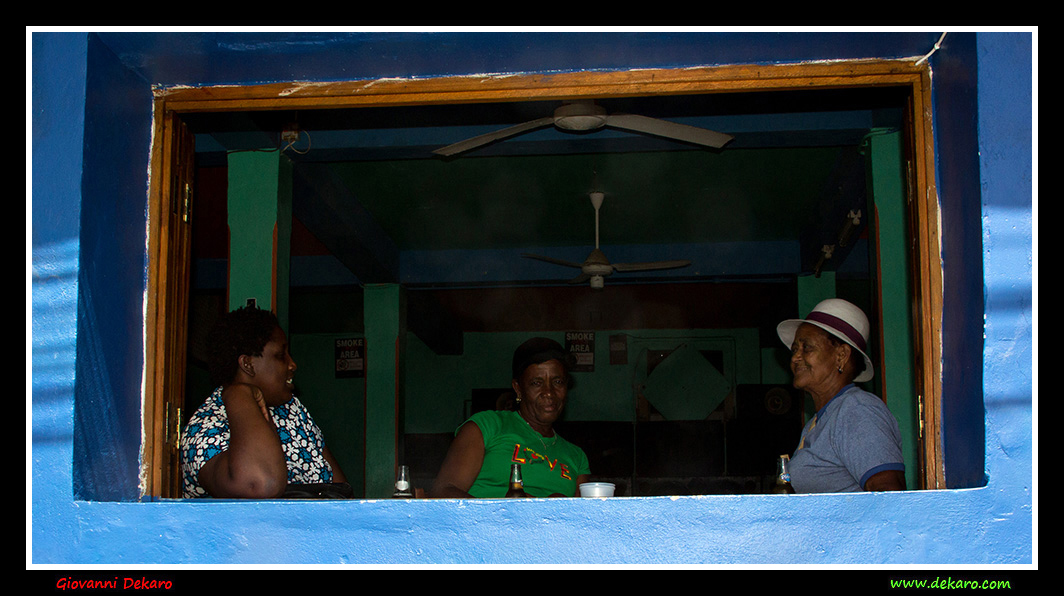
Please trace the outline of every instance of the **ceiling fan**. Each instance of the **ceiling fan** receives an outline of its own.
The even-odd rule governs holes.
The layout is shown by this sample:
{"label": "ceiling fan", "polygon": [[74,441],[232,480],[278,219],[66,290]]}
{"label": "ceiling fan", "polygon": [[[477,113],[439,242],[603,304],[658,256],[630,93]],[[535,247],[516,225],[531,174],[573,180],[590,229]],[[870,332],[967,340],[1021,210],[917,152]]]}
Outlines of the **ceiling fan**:
{"label": "ceiling fan", "polygon": [[653,135],[715,148],[721,148],[734,138],[730,135],[706,129],[638,115],[626,114],[607,114],[604,108],[590,100],[573,100],[565,103],[556,109],[552,116],[541,118],[461,141],[433,151],[433,153],[444,156],[452,156],[497,141],[551,125],[567,131],[590,131],[605,127],[609,127]]}
{"label": "ceiling fan", "polygon": [[594,289],[603,289],[604,279],[615,271],[622,272],[658,270],[683,267],[691,264],[690,260],[678,260],[630,263],[610,263],[605,255],[599,248],[599,211],[604,198],[604,192],[592,192],[589,197],[595,209],[595,247],[588,256],[583,263],[579,263],[538,255],[523,253],[523,257],[529,258],[560,265],[581,269],[581,275],[570,280],[572,284],[581,283],[590,280],[590,286]]}

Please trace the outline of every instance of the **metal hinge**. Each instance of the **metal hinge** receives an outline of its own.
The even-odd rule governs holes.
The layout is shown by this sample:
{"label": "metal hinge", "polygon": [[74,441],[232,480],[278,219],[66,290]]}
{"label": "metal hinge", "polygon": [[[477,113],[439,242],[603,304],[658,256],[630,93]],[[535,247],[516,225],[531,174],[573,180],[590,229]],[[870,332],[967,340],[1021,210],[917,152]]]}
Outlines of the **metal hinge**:
{"label": "metal hinge", "polygon": [[175,406],[172,404],[167,404],[166,413],[166,421],[165,425],[166,431],[166,442],[170,445],[176,448],[180,445],[181,433],[181,416],[182,410],[180,406]]}
{"label": "metal hinge", "polygon": [[922,395],[918,395],[918,438],[922,440],[923,439],[924,421],[924,398]]}
{"label": "metal hinge", "polygon": [[189,222],[191,218],[192,200],[192,188],[190,183],[186,181],[184,184],[184,189],[181,210],[182,221],[185,223]]}
{"label": "metal hinge", "polygon": [[191,219],[192,201],[192,196],[193,192],[191,183],[188,181],[179,181],[175,180],[171,193],[171,213],[181,219],[182,223],[189,223]]}

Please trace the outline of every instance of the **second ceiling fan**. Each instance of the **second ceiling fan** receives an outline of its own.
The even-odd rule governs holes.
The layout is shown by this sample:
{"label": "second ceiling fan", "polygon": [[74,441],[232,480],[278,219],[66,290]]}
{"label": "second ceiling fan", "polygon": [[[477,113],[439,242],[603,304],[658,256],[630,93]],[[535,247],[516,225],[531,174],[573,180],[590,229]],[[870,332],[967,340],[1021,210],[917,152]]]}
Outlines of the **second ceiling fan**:
{"label": "second ceiling fan", "polygon": [[581,269],[581,275],[568,281],[574,284],[590,281],[591,289],[602,289],[604,285],[604,278],[610,275],[615,271],[620,272],[645,271],[669,269],[689,266],[692,262],[688,260],[679,260],[625,263],[610,263],[606,256],[599,248],[599,210],[605,197],[603,192],[592,192],[589,197],[595,210],[595,247],[588,256],[583,263],[578,263],[539,255],[524,253],[520,256],[555,264]]}
{"label": "second ceiling fan", "polygon": [[541,118],[461,141],[433,151],[433,153],[444,156],[451,156],[520,134],[553,125],[562,130],[571,131],[590,131],[605,127],[609,127],[653,135],[714,148],[721,148],[734,138],[730,135],[706,129],[654,118],[630,114],[607,114],[606,109],[590,100],[576,100],[567,102],[557,108],[552,116]]}

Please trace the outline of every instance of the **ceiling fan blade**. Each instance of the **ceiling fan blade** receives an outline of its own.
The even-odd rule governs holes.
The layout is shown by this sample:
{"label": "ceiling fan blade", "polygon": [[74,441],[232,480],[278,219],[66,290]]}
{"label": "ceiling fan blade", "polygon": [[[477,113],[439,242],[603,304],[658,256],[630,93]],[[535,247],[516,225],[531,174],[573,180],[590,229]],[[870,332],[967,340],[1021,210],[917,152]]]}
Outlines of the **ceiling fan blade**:
{"label": "ceiling fan blade", "polygon": [[520,256],[554,264],[577,268],[582,268],[582,264],[555,258],[538,255],[524,253]]}
{"label": "ceiling fan blade", "polygon": [[464,152],[490,143],[536,129],[551,125],[555,122],[553,117],[545,117],[467,139],[439,149],[433,150],[434,154],[449,156]]}
{"label": "ceiling fan blade", "polygon": [[607,117],[606,125],[612,127],[655,135],[716,148],[720,148],[735,138],[730,135],[706,129],[643,116],[628,114],[615,114]]}
{"label": "ceiling fan blade", "polygon": [[617,263],[613,264],[614,269],[620,272],[641,271],[655,270],[677,268],[690,265],[692,261],[686,260],[672,260],[670,261],[644,262],[640,263]]}
{"label": "ceiling fan blade", "polygon": [[589,280],[592,276],[588,274],[584,273],[572,279],[567,283],[574,284],[578,284],[583,283]]}

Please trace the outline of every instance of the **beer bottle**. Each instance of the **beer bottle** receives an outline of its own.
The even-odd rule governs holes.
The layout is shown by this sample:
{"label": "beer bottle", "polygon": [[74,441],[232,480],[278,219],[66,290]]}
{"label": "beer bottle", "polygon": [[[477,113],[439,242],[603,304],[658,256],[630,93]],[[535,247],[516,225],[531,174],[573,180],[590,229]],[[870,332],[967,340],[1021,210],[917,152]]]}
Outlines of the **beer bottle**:
{"label": "beer bottle", "polygon": [[777,461],[777,468],[776,479],[771,491],[772,494],[794,494],[795,492],[790,482],[789,465],[789,455],[780,455]]}
{"label": "beer bottle", "polygon": [[527,496],[523,488],[523,483],[520,464],[514,462],[511,467],[509,484],[509,488],[505,496],[507,498],[518,498]]}
{"label": "beer bottle", "polygon": [[396,481],[394,487],[393,498],[414,498],[414,491],[410,481],[409,469],[407,465],[401,465],[399,469]]}

